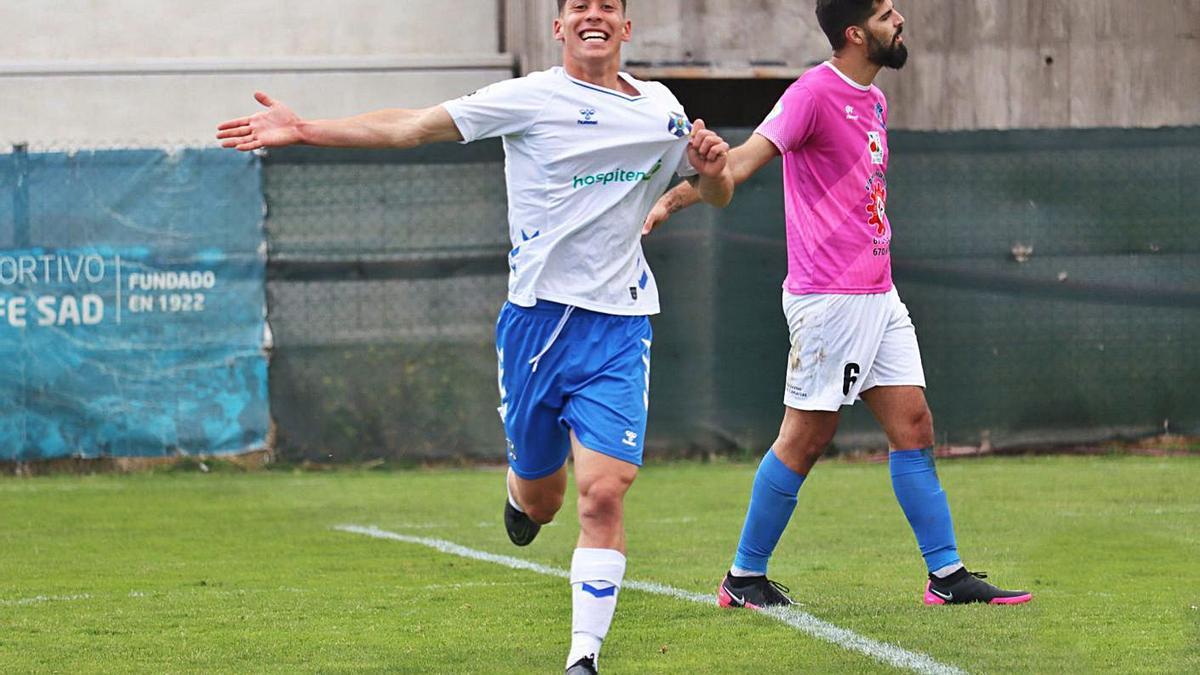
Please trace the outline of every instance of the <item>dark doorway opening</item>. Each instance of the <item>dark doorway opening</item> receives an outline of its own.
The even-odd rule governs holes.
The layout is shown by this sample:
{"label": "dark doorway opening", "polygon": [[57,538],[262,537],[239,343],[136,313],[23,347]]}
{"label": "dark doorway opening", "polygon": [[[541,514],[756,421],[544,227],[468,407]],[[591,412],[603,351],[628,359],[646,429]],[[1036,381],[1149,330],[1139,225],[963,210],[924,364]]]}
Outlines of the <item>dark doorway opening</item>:
{"label": "dark doorway opening", "polygon": [[795,81],[789,79],[664,79],[659,81],[668,87],[680,101],[689,117],[704,119],[708,126],[725,128],[736,127],[757,127],[770,111],[785,91]]}

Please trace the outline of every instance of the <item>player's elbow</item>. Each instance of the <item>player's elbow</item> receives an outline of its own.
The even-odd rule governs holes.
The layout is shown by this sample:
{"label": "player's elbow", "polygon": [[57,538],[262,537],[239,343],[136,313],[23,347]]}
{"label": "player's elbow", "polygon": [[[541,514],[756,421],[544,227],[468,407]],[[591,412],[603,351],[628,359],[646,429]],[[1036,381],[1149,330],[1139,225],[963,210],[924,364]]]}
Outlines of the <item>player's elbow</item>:
{"label": "player's elbow", "polygon": [[417,112],[413,121],[414,129],[412,135],[413,146],[444,142],[460,142],[464,139],[452,117],[443,106],[435,106]]}

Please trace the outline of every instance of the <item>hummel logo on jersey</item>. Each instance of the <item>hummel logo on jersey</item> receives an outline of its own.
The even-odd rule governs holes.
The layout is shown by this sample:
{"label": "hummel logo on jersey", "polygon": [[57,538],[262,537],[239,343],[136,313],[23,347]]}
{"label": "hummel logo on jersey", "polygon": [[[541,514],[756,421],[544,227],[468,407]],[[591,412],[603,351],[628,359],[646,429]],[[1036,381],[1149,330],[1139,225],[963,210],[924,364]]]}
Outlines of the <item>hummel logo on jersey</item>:
{"label": "hummel logo on jersey", "polygon": [[853,106],[848,105],[844,108],[846,115],[846,120],[856,120],[860,118],[855,114]]}
{"label": "hummel logo on jersey", "polygon": [[622,443],[628,446],[632,447],[636,447],[636,439],[638,438],[638,434],[632,431],[627,430],[625,433],[625,437],[622,441]]}
{"label": "hummel logo on jersey", "polygon": [[577,124],[582,125],[598,125],[598,122],[592,118],[596,115],[596,110],[593,108],[582,108],[579,112],[581,119],[577,120]]}

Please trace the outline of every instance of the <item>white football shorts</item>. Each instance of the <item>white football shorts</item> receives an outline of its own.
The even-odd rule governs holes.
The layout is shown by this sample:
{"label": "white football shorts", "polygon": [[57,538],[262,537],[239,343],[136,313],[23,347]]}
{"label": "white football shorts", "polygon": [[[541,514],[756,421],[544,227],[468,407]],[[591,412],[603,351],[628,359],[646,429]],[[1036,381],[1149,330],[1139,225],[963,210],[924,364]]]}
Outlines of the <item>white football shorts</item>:
{"label": "white football shorts", "polygon": [[907,309],[894,288],[886,293],[857,295],[841,294],[793,295],[784,290],[782,304],[789,328],[791,347],[787,367],[784,404],[795,409],[811,411],[837,411],[841,406],[852,405],[862,391],[878,386],[926,386],[915,330]]}

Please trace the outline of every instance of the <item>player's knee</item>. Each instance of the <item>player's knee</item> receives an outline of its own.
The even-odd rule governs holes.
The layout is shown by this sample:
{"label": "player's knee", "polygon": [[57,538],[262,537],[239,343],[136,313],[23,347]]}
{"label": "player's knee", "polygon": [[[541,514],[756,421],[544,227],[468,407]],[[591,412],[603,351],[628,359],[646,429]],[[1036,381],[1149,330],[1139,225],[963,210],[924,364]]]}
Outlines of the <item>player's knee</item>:
{"label": "player's knee", "polygon": [[786,466],[806,476],[823,453],[827,445],[801,445],[792,446],[782,445],[777,445],[774,449]]}
{"label": "player's knee", "polygon": [[552,522],[562,503],[557,506],[541,504],[529,506],[526,510],[526,514],[530,519],[539,524],[544,525]]}
{"label": "player's knee", "polygon": [[820,435],[788,433],[782,430],[773,447],[776,453],[788,464],[801,464],[810,466],[819,459],[832,440],[833,434]]}
{"label": "player's knee", "polygon": [[921,410],[915,411],[906,422],[905,434],[912,440],[904,445],[910,447],[931,447],[934,442],[934,435],[932,414],[928,406],[924,406]]}
{"label": "player's knee", "polygon": [[527,504],[523,505],[526,515],[535,522],[543,525],[551,522],[563,504],[563,496],[560,494],[548,494],[531,501]]}
{"label": "player's knee", "polygon": [[619,517],[622,511],[623,498],[628,486],[621,480],[607,480],[597,482],[580,490],[579,499],[579,516],[582,521],[596,521],[605,522]]}

